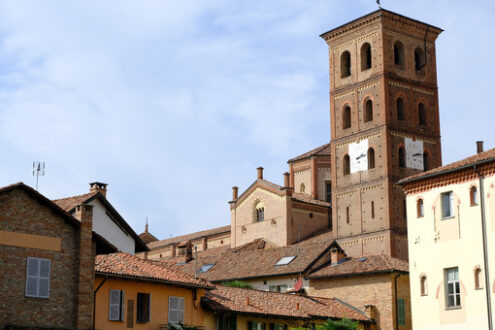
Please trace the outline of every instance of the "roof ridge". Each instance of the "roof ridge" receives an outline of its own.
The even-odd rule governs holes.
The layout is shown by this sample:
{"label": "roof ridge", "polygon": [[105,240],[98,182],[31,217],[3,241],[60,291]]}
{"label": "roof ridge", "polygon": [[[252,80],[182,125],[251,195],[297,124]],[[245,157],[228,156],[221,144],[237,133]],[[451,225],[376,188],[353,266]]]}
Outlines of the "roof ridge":
{"label": "roof ridge", "polygon": [[96,192],[90,192],[83,194],[77,195],[66,197],[56,199],[52,199],[53,202],[64,200],[66,200],[74,198],[79,198],[83,196],[89,195],[93,195],[98,193],[98,191],[94,191]]}

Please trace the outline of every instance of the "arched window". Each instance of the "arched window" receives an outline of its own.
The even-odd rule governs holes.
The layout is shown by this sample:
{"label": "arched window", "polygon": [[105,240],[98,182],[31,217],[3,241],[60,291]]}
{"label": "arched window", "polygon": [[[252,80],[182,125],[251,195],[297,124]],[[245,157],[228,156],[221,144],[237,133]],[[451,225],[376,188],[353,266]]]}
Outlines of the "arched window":
{"label": "arched window", "polygon": [[419,47],[417,47],[414,52],[415,67],[416,71],[420,71],[425,65],[425,55],[423,49]]}
{"label": "arched window", "polygon": [[361,70],[363,71],[371,68],[372,64],[372,60],[371,47],[369,43],[364,43],[361,48]]}
{"label": "arched window", "polygon": [[368,165],[368,169],[371,169],[375,168],[375,153],[373,148],[369,148],[367,153]]}
{"label": "arched window", "polygon": [[349,51],[344,51],[341,56],[341,76],[342,78],[347,77],[351,75],[351,56]]}
{"label": "arched window", "polygon": [[476,266],[474,270],[474,275],[475,289],[480,289],[482,288],[481,283],[481,270],[480,266]]}
{"label": "arched window", "polygon": [[400,96],[398,99],[397,97],[396,104],[397,116],[398,120],[405,120],[405,115],[404,102],[402,98]]}
{"label": "arched window", "polygon": [[420,290],[421,296],[424,296],[428,294],[427,291],[427,279],[426,275],[422,274],[420,277]]}
{"label": "arched window", "polygon": [[394,61],[395,65],[401,69],[404,69],[405,67],[405,63],[404,48],[403,44],[399,41],[396,41],[394,44]]}
{"label": "arched window", "polygon": [[365,107],[364,120],[366,122],[372,121],[373,119],[373,101],[368,99],[365,103]]}
{"label": "arched window", "polygon": [[417,218],[424,217],[424,204],[423,199],[418,199],[417,202]]}
{"label": "arched window", "polygon": [[399,165],[400,168],[405,168],[406,166],[405,152],[404,147],[400,147],[398,151]]}
{"label": "arched window", "polygon": [[424,152],[423,155],[423,163],[424,171],[428,171],[430,168],[430,161],[429,156],[427,152]]}
{"label": "arched window", "polygon": [[254,217],[255,217],[254,221],[256,222],[260,222],[264,221],[264,205],[262,202],[258,202],[255,207],[255,213]]}
{"label": "arched window", "polygon": [[470,189],[470,198],[471,206],[479,205],[478,204],[478,199],[477,188],[476,186],[472,186]]}
{"label": "arched window", "polygon": [[419,103],[418,108],[418,114],[419,124],[422,125],[426,125],[426,111],[425,106],[423,103]]}
{"label": "arched window", "polygon": [[346,106],[343,111],[343,128],[346,129],[351,127],[351,110],[350,106]]}
{"label": "arched window", "polygon": [[305,187],[304,183],[301,183],[300,186],[300,192],[303,193],[305,192]]}
{"label": "arched window", "polygon": [[345,155],[343,159],[343,175],[349,175],[350,173],[350,159],[349,155]]}

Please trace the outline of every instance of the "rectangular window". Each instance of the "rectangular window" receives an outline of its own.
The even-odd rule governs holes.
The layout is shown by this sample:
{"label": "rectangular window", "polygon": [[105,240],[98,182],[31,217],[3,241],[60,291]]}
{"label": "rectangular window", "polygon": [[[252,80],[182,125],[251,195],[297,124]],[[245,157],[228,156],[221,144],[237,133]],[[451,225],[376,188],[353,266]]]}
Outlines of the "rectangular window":
{"label": "rectangular window", "polygon": [[137,293],[137,323],[145,323],[150,321],[150,310],[151,294],[149,293]]}
{"label": "rectangular window", "polygon": [[248,330],[266,330],[266,325],[265,323],[250,321],[248,321]]}
{"label": "rectangular window", "polygon": [[125,292],[121,290],[110,290],[109,297],[109,320],[114,321],[123,321],[124,319],[124,310]]}
{"label": "rectangular window", "polygon": [[349,207],[346,207],[346,223],[349,223],[350,221],[350,216]]}
{"label": "rectangular window", "polygon": [[372,201],[371,204],[371,218],[374,219],[375,217],[375,212],[374,201]]}
{"label": "rectangular window", "polygon": [[441,194],[442,212],[442,218],[447,218],[452,217],[454,216],[453,193],[452,191],[444,193]]}
{"label": "rectangular window", "polygon": [[399,298],[398,301],[398,307],[397,305],[398,311],[398,325],[400,326],[404,326],[406,325],[405,306],[405,301],[403,298]]}
{"label": "rectangular window", "polygon": [[184,298],[182,297],[178,297],[170,296],[169,298],[168,319],[168,323],[183,323],[184,321]]}
{"label": "rectangular window", "polygon": [[330,203],[332,202],[332,197],[331,186],[331,182],[326,182],[326,201]]}
{"label": "rectangular window", "polygon": [[27,257],[26,281],[25,296],[29,297],[42,298],[49,298],[50,282],[50,259]]}
{"label": "rectangular window", "polygon": [[451,268],[445,269],[446,296],[446,301],[447,307],[457,307],[461,306],[460,284],[459,277],[458,267]]}
{"label": "rectangular window", "polygon": [[230,315],[226,316],[220,315],[218,316],[217,317],[217,330],[236,330],[237,328],[237,320],[235,315]]}
{"label": "rectangular window", "polygon": [[269,286],[269,291],[274,292],[281,292],[283,293],[287,292],[287,285],[272,285],[274,286]]}

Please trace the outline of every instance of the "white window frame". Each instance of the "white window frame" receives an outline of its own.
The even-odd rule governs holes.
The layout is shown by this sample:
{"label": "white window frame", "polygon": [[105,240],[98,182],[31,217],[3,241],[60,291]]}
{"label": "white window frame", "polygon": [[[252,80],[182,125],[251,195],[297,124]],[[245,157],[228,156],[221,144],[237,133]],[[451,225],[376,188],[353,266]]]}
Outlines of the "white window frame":
{"label": "white window frame", "polygon": [[[124,317],[125,295],[125,291],[121,290],[111,289],[109,291],[109,309],[108,320],[113,321],[124,321]],[[117,307],[119,311],[119,315],[116,317],[112,316],[112,306],[117,306]],[[119,294],[118,302],[116,303],[112,303],[112,293],[115,292]]]}
{"label": "white window frame", "polygon": [[[453,191],[448,191],[450,192],[445,192],[441,194],[441,205],[442,219],[446,219],[455,217],[454,204],[454,196]],[[449,214],[446,214],[446,208],[448,202],[449,211],[450,211]],[[446,197],[448,196],[448,201],[447,201]]]}
{"label": "white window frame", "polygon": [[[444,269],[445,273],[445,281],[446,285],[445,288],[446,308],[461,308],[461,295],[460,288],[459,271],[458,267],[453,267],[451,268]],[[449,304],[449,297],[453,297],[453,304]],[[452,293],[450,293],[450,288],[452,288]],[[453,276],[448,276],[451,274]],[[452,277],[454,278],[448,278]]]}
{"label": "white window frame", "polygon": [[[35,298],[49,298],[50,290],[50,282],[51,264],[51,260],[43,258],[28,257],[26,263],[26,275],[25,296]],[[47,274],[41,274],[42,262],[47,268]],[[34,289],[35,293],[29,292],[29,284],[34,284]],[[42,285],[46,285],[46,295],[41,293]],[[31,267],[35,267],[35,269],[31,269]]]}
{"label": "white window frame", "polygon": [[[184,323],[184,314],[185,304],[184,297],[173,296],[169,296],[168,307],[168,324]],[[173,319],[171,316],[172,312],[178,312],[179,314],[179,319]],[[176,308],[172,308],[172,300],[176,300],[178,307]]]}

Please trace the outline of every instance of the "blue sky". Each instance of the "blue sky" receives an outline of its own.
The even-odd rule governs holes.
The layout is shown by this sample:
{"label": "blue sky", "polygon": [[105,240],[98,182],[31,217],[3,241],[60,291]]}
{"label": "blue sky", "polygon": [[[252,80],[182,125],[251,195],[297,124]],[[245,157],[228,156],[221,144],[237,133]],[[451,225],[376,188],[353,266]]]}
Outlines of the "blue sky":
{"label": "blue sky", "polygon": [[[143,232],[145,217],[149,217],[151,232],[160,239],[230,223],[229,201],[232,186],[239,185],[241,192],[254,181],[258,165],[265,167],[265,179],[281,184],[288,159],[329,141],[328,48],[319,34],[375,10],[374,0],[251,1],[223,0],[195,1],[0,1],[0,146],[3,156],[0,166],[0,186],[21,181],[34,187],[31,169],[32,160],[43,160],[47,163],[46,176],[40,179],[40,192],[52,199],[86,193],[89,181],[109,182],[108,198],[138,233]],[[495,147],[492,97],[495,93],[495,36],[495,1],[390,1],[383,0],[385,8],[445,29],[437,41],[437,58],[443,157],[444,164],[474,154],[476,140],[485,140],[485,148]]]}

